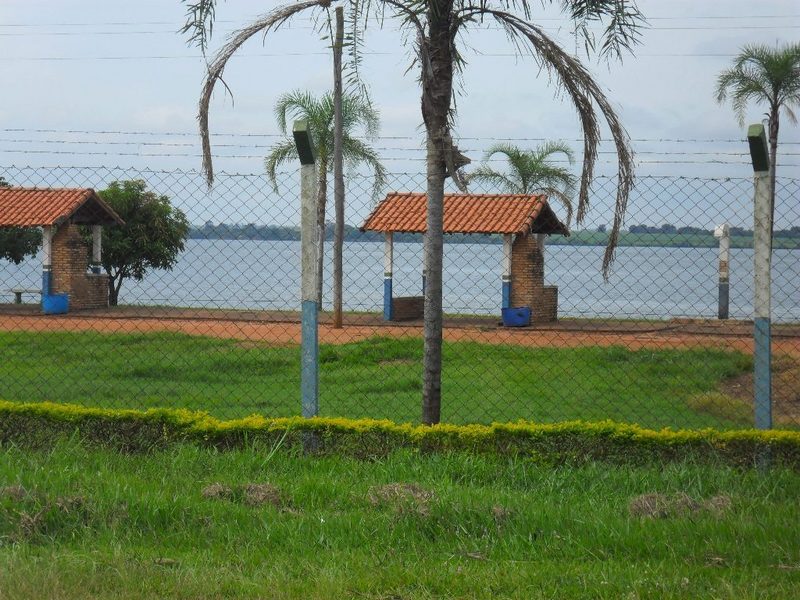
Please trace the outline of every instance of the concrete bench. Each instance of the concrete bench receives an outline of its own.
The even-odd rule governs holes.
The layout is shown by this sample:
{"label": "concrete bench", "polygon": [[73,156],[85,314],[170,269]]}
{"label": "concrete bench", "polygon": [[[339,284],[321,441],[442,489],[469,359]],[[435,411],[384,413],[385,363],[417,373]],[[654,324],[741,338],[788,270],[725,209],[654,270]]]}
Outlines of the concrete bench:
{"label": "concrete bench", "polygon": [[14,304],[22,304],[22,294],[41,294],[41,289],[27,288],[13,288],[8,291],[14,294]]}

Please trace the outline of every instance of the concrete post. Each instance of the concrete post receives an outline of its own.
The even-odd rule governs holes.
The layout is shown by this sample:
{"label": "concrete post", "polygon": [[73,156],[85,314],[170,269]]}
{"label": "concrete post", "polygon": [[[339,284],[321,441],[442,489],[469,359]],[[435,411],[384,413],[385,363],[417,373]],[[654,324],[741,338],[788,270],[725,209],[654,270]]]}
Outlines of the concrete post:
{"label": "concrete post", "polygon": [[754,172],[755,195],[754,202],[754,396],[755,414],[755,426],[759,429],[770,429],[772,425],[771,380],[771,299],[770,295],[771,275],[771,251],[772,211],[770,199],[769,158],[763,124],[749,126],[748,139]]}
{"label": "concrete post", "polygon": [[505,234],[503,237],[503,262],[502,285],[502,308],[511,308],[511,289],[512,285],[511,272],[512,258],[513,234]]}
{"label": "concrete post", "polygon": [[97,274],[101,274],[102,246],[102,227],[99,225],[92,225],[92,238],[93,242],[91,272]]}
{"label": "concrete post", "polygon": [[293,134],[301,164],[301,309],[301,391],[302,415],[307,418],[317,416],[319,411],[318,324],[317,282],[318,278],[317,265],[318,238],[317,231],[317,177],[313,144],[306,121],[294,121]]}
{"label": "concrete post", "polygon": [[730,256],[730,229],[728,224],[720,224],[715,229],[714,236],[719,239],[718,296],[718,319],[728,319],[729,315],[729,278]]}
{"label": "concrete post", "polygon": [[383,312],[385,321],[391,321],[393,317],[392,304],[393,294],[392,290],[393,284],[393,236],[392,232],[385,232],[384,249],[384,293]]}

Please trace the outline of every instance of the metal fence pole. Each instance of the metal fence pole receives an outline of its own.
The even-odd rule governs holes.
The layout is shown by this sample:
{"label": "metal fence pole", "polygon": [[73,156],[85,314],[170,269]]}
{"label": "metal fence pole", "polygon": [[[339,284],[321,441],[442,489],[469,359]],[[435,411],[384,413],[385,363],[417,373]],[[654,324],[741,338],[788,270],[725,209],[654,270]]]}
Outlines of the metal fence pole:
{"label": "metal fence pole", "polygon": [[769,160],[763,124],[750,125],[748,132],[748,139],[754,172],[755,193],[754,204],[754,390],[755,426],[759,429],[770,429],[772,425],[771,378],[771,300],[770,296],[771,268],[771,234],[772,230],[769,173]]}
{"label": "metal fence pole", "polygon": [[301,388],[302,416],[307,417],[317,416],[319,411],[318,390],[319,386],[318,343],[318,324],[317,281],[319,274],[317,270],[317,251],[318,247],[317,224],[317,177],[313,144],[306,120],[294,121],[293,134],[301,165],[301,356]]}

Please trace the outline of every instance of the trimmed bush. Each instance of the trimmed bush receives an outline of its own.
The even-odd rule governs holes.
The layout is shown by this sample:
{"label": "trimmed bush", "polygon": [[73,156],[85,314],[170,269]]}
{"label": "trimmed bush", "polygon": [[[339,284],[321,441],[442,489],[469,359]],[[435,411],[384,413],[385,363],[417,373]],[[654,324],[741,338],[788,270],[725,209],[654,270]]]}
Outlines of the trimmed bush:
{"label": "trimmed bush", "polygon": [[443,424],[432,426],[399,424],[386,420],[294,417],[270,419],[257,415],[235,420],[221,421],[205,413],[185,410],[153,409],[145,411],[100,409],[53,403],[19,403],[0,401],[0,444],[28,447],[49,447],[58,438],[75,437],[88,444],[114,448],[128,452],[150,451],[179,443],[192,443],[224,449],[256,444],[266,447],[300,448],[312,437],[316,451],[326,454],[338,453],[364,458],[382,457],[399,448],[413,448],[423,452],[491,453],[528,459],[553,464],[605,461],[624,463],[685,460],[715,460],[742,466],[754,466],[767,457],[774,464],[800,469],[800,432],[747,430],[721,431],[712,429],[692,430],[663,429],[658,431],[607,421],[592,423],[576,421],[553,424],[539,424],[524,421],[462,426]]}

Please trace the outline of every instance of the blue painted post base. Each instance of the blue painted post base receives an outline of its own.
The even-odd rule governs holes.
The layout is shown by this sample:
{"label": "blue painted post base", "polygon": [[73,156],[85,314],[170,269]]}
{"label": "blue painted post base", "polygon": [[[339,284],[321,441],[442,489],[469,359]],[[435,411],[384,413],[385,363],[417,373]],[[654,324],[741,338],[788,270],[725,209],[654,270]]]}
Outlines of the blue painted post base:
{"label": "blue painted post base", "polygon": [[384,281],[383,310],[383,315],[384,321],[391,321],[393,317],[392,301],[393,297],[392,287],[393,283],[392,277],[388,276],[385,276]]}
{"label": "blue painted post base", "polygon": [[769,317],[756,317],[754,321],[754,385],[755,407],[755,428],[760,429],[772,429],[771,374],[771,322]]}
{"label": "blue painted post base", "polygon": [[510,279],[506,279],[504,278],[502,282],[502,308],[511,308],[511,283]]}
{"label": "blue painted post base", "polygon": [[721,282],[719,284],[718,318],[722,320],[729,318],[729,282]]}
{"label": "blue painted post base", "polygon": [[50,295],[51,291],[52,272],[49,267],[46,267],[42,274],[42,296]]}
{"label": "blue painted post base", "polygon": [[318,307],[316,301],[304,300],[302,304],[301,331],[301,388],[302,416],[308,418],[317,416],[319,412],[318,395],[319,380],[318,359]]}

